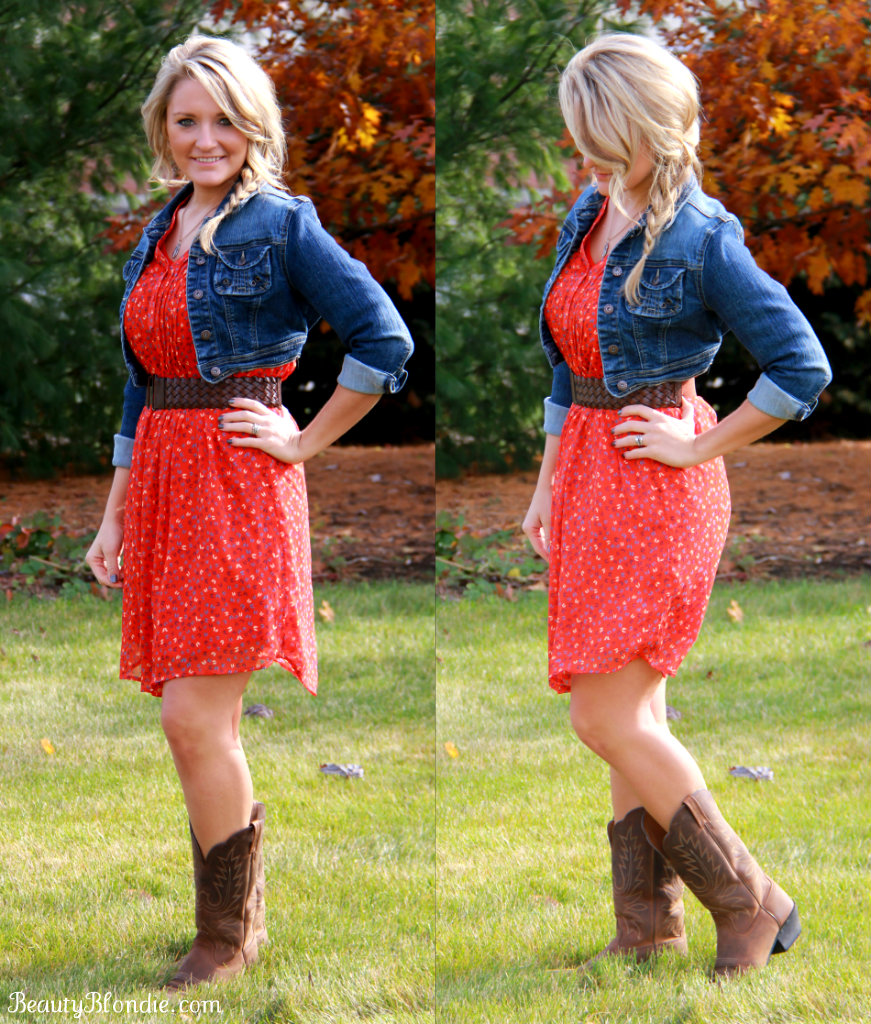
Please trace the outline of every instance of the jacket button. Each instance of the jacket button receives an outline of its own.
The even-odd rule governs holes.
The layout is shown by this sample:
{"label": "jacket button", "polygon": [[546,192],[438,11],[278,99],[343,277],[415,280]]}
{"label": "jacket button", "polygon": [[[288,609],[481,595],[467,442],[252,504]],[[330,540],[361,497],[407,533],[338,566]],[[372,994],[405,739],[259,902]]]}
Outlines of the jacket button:
{"label": "jacket button", "polygon": [[223,278],[221,282],[222,287],[229,287],[231,281],[227,278]]}
{"label": "jacket button", "polygon": [[200,333],[201,340],[206,341],[210,340],[212,335],[210,330],[205,330]]}
{"label": "jacket button", "polygon": [[606,314],[610,314],[614,312],[614,306],[609,303],[604,305],[603,309]]}
{"label": "jacket button", "polygon": [[200,266],[204,265],[206,262],[206,258],[203,256],[200,256],[196,257],[196,264]]}
{"label": "jacket button", "polygon": [[617,386],[618,390],[623,391],[627,390],[629,384],[625,381],[618,381]]}
{"label": "jacket button", "polygon": [[612,276],[621,276],[623,272],[622,267],[618,266],[612,267]]}
{"label": "jacket button", "polygon": [[607,350],[609,354],[614,355],[619,354],[619,347],[616,345],[610,345]]}
{"label": "jacket button", "polygon": [[220,375],[221,371],[219,367],[213,366],[210,371],[211,377],[217,377]]}
{"label": "jacket button", "polygon": [[193,297],[196,299],[200,299],[202,298],[204,293],[201,289],[196,289],[193,293]]}

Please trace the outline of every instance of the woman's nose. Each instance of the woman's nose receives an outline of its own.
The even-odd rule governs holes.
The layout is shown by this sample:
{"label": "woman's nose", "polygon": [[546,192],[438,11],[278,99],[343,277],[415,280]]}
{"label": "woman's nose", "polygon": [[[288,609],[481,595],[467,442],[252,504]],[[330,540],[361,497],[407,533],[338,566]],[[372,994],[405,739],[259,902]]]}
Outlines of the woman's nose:
{"label": "woman's nose", "polygon": [[202,123],[197,134],[197,145],[200,150],[207,150],[213,147],[215,142],[214,133],[210,124]]}

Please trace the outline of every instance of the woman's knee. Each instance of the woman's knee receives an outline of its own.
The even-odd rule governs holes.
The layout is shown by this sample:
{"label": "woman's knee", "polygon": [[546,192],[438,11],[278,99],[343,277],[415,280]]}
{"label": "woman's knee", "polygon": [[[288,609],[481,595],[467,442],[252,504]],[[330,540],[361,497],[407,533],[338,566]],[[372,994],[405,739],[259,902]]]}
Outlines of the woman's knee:
{"label": "woman's knee", "polygon": [[161,725],[174,756],[186,760],[200,758],[217,744],[232,741],[232,724],[229,720],[224,723],[217,719],[213,709],[204,708],[191,701],[183,699],[172,699],[168,700],[164,697],[161,713]]}

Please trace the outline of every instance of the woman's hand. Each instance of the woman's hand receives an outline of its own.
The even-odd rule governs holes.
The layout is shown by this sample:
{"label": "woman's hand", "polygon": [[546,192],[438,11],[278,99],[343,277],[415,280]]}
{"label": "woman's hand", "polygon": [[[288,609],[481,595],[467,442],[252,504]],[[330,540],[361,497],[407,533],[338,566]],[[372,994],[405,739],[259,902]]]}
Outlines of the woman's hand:
{"label": "woman's hand", "polygon": [[682,400],[682,413],[679,419],[655,409],[640,405],[631,405],[621,409],[620,416],[637,417],[619,423],[612,428],[614,448],[624,449],[623,456],[627,459],[649,458],[672,467],[684,468],[698,464],[705,460],[699,457],[695,444],[696,438],[693,405],[685,396]]}
{"label": "woman's hand", "polygon": [[278,411],[252,399],[236,398],[231,401],[233,411],[221,415],[218,420],[218,428],[235,436],[228,438],[228,443],[235,447],[258,448],[284,463],[299,463],[309,456],[302,451],[301,440],[302,435],[287,409],[282,406]]}
{"label": "woman's hand", "polygon": [[522,524],[523,531],[529,539],[535,552],[545,560],[549,562],[551,504],[552,492],[551,487],[547,484],[540,482],[535,491],[529,508]]}
{"label": "woman's hand", "polygon": [[105,587],[120,588],[122,575],[120,564],[120,557],[123,545],[123,519],[113,516],[108,516],[103,519],[96,537],[88,551],[85,559],[98,582]]}

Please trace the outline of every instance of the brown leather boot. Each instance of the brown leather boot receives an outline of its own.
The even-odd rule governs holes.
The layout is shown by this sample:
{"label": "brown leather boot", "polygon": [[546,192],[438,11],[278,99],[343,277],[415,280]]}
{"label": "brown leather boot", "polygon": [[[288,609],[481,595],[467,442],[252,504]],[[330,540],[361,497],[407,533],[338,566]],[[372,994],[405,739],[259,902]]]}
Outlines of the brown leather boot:
{"label": "brown leather boot", "polygon": [[172,992],[206,981],[234,976],[257,960],[257,944],[254,933],[252,892],[256,889],[255,851],[264,821],[260,818],[224,841],[213,846],[205,859],[192,832],[192,841],[196,895],[196,919],[197,933],[191,950],[178,965],[175,974],[165,987]]}
{"label": "brown leather boot", "polygon": [[716,926],[717,940],[716,974],[728,976],[766,965],[771,955],[788,950],[801,931],[796,904],[769,876],[765,875],[739,838],[725,820],[708,790],[700,790],[685,798],[662,841],[662,851],[691,890],[711,913]]}
{"label": "brown leather boot", "polygon": [[633,952],[639,963],[660,951],[669,950],[685,954],[687,950],[682,895],[684,886],[676,872],[657,849],[649,843],[642,826],[645,811],[640,807],[632,810],[618,822],[610,821],[607,826],[612,858],[612,886],[616,925],[616,935],[602,951],[586,963],[585,967],[606,956]]}
{"label": "brown leather boot", "polygon": [[255,802],[252,809],[251,823],[260,822],[260,826],[256,832],[256,840],[254,852],[255,883],[249,895],[249,910],[253,922],[254,936],[258,946],[265,944],[268,940],[268,936],[265,921],[265,902],[264,898],[265,882],[265,877],[263,857],[263,838],[265,818],[265,806],[259,802]]}

